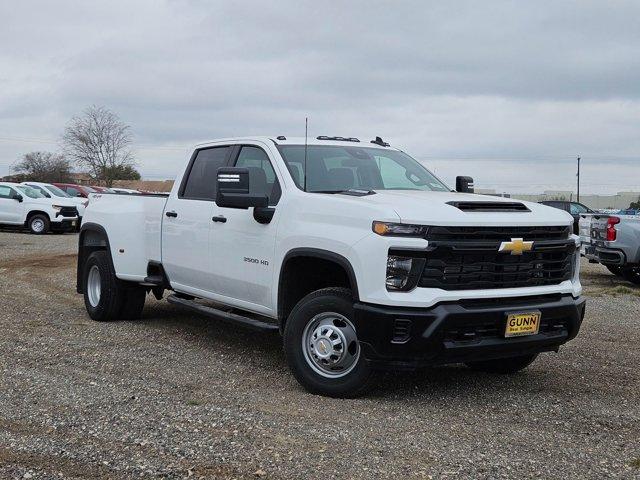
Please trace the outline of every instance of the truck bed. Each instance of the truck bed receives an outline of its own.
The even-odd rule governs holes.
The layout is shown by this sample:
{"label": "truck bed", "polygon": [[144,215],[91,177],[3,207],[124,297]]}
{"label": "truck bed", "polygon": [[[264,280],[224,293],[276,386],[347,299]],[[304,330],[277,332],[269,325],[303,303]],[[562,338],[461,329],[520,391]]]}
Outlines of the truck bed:
{"label": "truck bed", "polygon": [[83,225],[94,223],[105,227],[109,234],[109,245],[117,277],[124,280],[141,281],[147,276],[148,261],[161,261],[161,230],[164,208],[169,194],[102,194],[91,194],[91,200],[83,219]]}

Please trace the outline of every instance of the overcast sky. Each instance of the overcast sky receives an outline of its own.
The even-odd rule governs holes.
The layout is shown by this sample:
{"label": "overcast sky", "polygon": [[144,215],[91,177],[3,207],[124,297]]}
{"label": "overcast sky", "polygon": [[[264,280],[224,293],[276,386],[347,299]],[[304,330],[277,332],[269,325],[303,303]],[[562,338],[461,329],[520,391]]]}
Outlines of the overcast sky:
{"label": "overcast sky", "polygon": [[583,157],[583,192],[609,193],[640,188],[640,2],[605,1],[465,2],[331,2],[280,0],[276,2],[149,1],[18,1],[0,5],[0,176],[8,173],[11,163],[30,150],[59,150],[58,139],[68,119],[93,103],[116,111],[133,129],[138,168],[146,179],[172,178],[187,157],[190,146],[198,141],[234,135],[304,135],[304,116],[310,117],[310,134],[357,136],[366,141],[378,135],[427,164],[451,185],[456,174],[475,176],[477,186],[509,192],[575,188],[575,157]]}

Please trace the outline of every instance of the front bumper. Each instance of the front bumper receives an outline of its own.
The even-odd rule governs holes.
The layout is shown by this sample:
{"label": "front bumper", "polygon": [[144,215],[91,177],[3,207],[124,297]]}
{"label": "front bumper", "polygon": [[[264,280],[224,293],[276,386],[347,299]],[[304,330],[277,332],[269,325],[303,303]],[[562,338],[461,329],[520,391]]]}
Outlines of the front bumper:
{"label": "front bumper", "polygon": [[77,230],[79,223],[79,218],[71,218],[69,219],[65,219],[61,221],[55,222],[50,222],[50,227],[52,231],[61,232],[66,232],[73,231]]}
{"label": "front bumper", "polygon": [[[364,357],[374,368],[413,369],[426,366],[468,362],[510,357],[557,350],[559,346],[576,337],[584,317],[586,300],[568,295],[543,295],[545,296],[472,300],[441,303],[427,309],[391,307],[358,303],[354,304],[355,314],[354,322]],[[538,334],[522,337],[504,338],[507,313],[534,311],[541,311],[541,326]]]}

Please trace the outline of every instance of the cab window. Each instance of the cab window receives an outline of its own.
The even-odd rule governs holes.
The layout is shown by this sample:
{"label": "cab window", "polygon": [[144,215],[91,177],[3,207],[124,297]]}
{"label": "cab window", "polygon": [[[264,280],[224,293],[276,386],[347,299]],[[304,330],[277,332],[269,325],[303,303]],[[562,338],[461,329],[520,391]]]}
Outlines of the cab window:
{"label": "cab window", "polygon": [[267,195],[269,199],[269,205],[276,205],[280,199],[281,193],[281,189],[273,168],[268,156],[265,151],[258,147],[250,146],[242,146],[235,164],[236,167],[241,167],[249,169],[249,182],[250,192],[253,194]]}
{"label": "cab window", "polygon": [[0,186],[0,198],[7,199],[11,199],[13,196],[14,192],[10,187],[6,186]]}
{"label": "cab window", "polygon": [[576,215],[586,213],[590,212],[589,211],[589,209],[585,206],[581,204],[577,203],[571,203],[570,206],[570,212],[572,215]]}
{"label": "cab window", "polygon": [[179,198],[202,200],[215,200],[216,196],[217,172],[219,168],[226,165],[230,147],[226,146],[203,149],[198,151],[193,161],[189,170],[187,179],[182,189],[182,193]]}

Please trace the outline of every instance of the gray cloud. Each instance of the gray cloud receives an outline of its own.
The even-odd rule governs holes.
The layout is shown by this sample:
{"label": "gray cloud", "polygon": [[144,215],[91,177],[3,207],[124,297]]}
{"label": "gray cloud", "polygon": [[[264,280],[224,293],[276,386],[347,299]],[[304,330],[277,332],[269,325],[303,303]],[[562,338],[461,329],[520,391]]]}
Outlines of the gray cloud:
{"label": "gray cloud", "polygon": [[[435,168],[449,181],[457,173],[477,172],[477,185],[536,191],[543,184],[568,189],[574,182],[571,163],[577,154],[583,155],[588,191],[615,191],[619,173],[625,172],[625,184],[638,177],[640,102],[640,5],[636,2],[356,2],[342,3],[282,1],[267,5],[263,2],[24,2],[0,5],[0,176],[20,154],[33,149],[54,148],[67,119],[90,104],[103,104],[119,113],[134,129],[141,172],[148,176],[174,176],[190,144],[199,140],[223,136],[251,134],[302,134],[304,116],[311,116],[311,133],[354,135],[368,138],[380,134]],[[567,164],[567,173],[555,166]]]}

